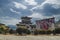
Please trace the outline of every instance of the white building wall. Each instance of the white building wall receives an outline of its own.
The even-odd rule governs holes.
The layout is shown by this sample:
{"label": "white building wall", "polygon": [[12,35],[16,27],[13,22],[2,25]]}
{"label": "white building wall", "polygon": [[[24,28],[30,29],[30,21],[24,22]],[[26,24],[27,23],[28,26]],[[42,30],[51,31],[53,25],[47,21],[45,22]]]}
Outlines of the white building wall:
{"label": "white building wall", "polygon": [[51,27],[49,27],[49,30],[54,30],[55,28],[55,24],[53,23],[51,23]]}

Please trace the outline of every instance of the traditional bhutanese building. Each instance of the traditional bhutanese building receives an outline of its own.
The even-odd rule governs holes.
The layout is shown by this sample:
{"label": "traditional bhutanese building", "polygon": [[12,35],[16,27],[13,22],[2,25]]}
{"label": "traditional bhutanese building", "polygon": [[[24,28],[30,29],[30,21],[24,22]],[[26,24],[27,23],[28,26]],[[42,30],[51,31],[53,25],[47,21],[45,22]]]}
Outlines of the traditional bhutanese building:
{"label": "traditional bhutanese building", "polygon": [[31,24],[32,26],[31,19],[33,18],[29,17],[25,16],[26,17],[21,17],[21,19],[22,21],[18,23],[20,24],[17,24],[17,28],[22,28],[26,29],[31,30]]}
{"label": "traditional bhutanese building", "polygon": [[5,30],[9,28],[4,24],[0,23],[0,28],[3,28]]}
{"label": "traditional bhutanese building", "polygon": [[4,24],[0,23],[0,33],[6,34],[7,32],[8,34],[9,28],[9,27]]}
{"label": "traditional bhutanese building", "polygon": [[44,19],[40,20],[36,20],[36,29],[39,30],[54,30],[55,28],[54,23],[55,25],[55,18],[54,17],[52,18]]}

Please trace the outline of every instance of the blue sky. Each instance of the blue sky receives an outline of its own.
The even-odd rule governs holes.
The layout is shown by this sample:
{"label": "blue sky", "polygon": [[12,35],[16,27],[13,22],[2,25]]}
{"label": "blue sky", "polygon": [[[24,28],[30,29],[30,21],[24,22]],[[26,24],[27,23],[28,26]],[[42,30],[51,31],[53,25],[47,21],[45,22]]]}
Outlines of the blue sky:
{"label": "blue sky", "polygon": [[21,22],[21,19],[19,19],[23,16],[27,16],[32,17],[32,21],[36,20],[37,19],[42,19],[51,17],[55,17],[56,19],[56,21],[60,19],[60,0],[0,0],[0,23],[3,23],[7,25],[14,25],[18,23],[19,22]]}

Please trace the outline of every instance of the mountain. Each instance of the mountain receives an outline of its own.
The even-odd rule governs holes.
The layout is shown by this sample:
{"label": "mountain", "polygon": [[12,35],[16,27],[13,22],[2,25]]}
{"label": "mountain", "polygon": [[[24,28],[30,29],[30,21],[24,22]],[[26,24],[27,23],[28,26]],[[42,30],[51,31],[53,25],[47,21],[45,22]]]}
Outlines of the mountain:
{"label": "mountain", "polygon": [[16,30],[17,26],[16,28],[16,25],[8,25],[8,27],[14,30]]}

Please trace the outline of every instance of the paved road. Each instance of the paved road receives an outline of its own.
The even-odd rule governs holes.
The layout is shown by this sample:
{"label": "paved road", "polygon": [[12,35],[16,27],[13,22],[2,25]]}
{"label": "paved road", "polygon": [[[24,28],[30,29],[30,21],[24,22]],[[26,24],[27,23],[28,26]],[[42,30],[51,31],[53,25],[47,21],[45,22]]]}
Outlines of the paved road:
{"label": "paved road", "polygon": [[60,40],[60,36],[41,36],[43,35],[39,36],[20,36],[8,35],[0,35],[0,40]]}

